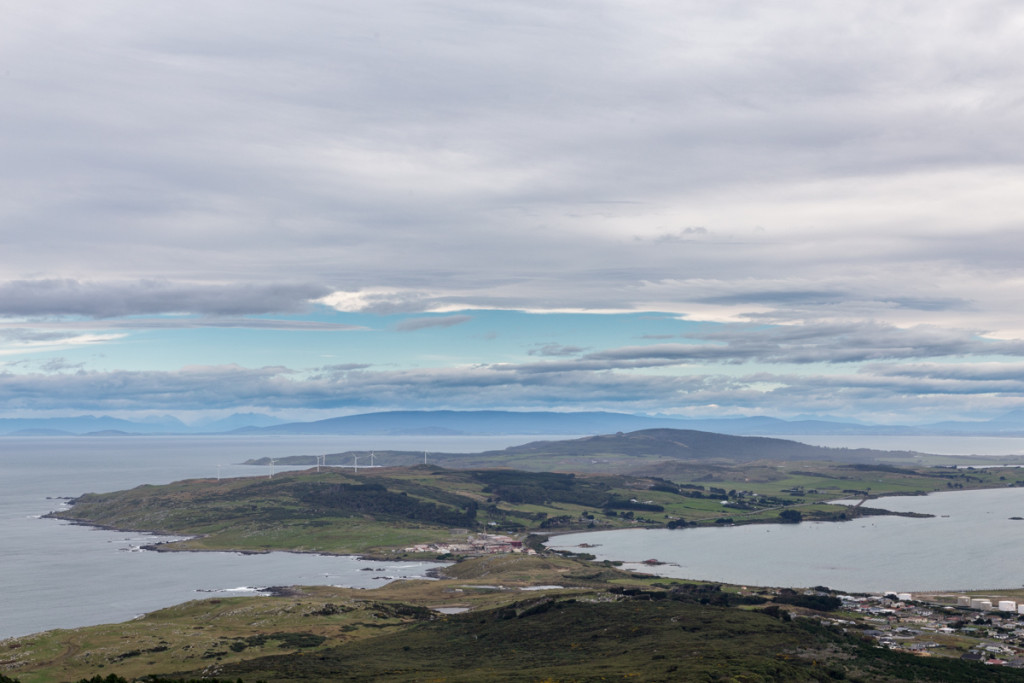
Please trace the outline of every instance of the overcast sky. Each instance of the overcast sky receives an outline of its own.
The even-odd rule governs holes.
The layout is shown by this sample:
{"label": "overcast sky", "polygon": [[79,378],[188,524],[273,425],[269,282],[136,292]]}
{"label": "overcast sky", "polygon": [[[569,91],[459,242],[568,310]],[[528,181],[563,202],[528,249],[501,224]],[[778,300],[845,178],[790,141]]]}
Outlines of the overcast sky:
{"label": "overcast sky", "polygon": [[687,415],[827,415],[892,423],[991,418],[1024,404],[1024,6],[995,0],[802,2],[456,0],[363,2],[232,0],[0,0],[0,416],[169,413],[190,420],[251,409],[297,419],[376,410],[425,408],[596,409]]}

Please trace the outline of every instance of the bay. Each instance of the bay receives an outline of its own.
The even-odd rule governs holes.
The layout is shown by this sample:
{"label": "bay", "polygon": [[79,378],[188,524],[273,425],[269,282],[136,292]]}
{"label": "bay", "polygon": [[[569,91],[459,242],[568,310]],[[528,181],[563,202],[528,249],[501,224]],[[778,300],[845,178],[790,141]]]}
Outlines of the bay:
{"label": "bay", "polygon": [[[845,522],[812,522],[671,530],[659,529],[634,529],[561,535],[552,539],[549,546],[594,554],[599,560],[625,561],[625,567],[668,577],[761,586],[802,587],[824,586],[852,592],[921,591],[1020,588],[1024,583],[1024,520],[1009,519],[1024,516],[1024,487],[935,493],[927,496],[884,497],[872,502],[872,507],[934,514],[931,518],[867,517]],[[652,558],[668,564],[649,567],[641,562]]]}
{"label": "bay", "polygon": [[496,437],[326,437],[322,436],[0,437],[0,639],[56,628],[68,628],[127,620],[146,612],[217,593],[254,594],[257,587],[318,584],[373,588],[394,579],[422,577],[435,563],[380,563],[355,558],[291,553],[245,555],[234,553],[157,553],[137,550],[140,545],[162,539],[150,535],[103,530],[40,517],[64,504],[63,498],[191,478],[266,475],[268,467],[235,465],[250,458],[319,454],[376,449],[470,452],[507,447],[540,438],[513,435]]}

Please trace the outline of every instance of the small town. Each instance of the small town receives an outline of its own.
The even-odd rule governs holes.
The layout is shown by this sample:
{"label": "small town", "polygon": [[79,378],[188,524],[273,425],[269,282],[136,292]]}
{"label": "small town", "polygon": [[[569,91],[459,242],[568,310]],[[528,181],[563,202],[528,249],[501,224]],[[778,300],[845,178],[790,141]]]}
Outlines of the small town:
{"label": "small town", "polygon": [[[820,616],[820,621],[847,629],[860,629],[864,635],[875,639],[879,646],[926,656],[958,656],[962,659],[981,662],[991,665],[1024,668],[1024,603],[995,597],[985,598],[961,594],[935,593],[916,595],[908,593],[887,593],[883,595],[836,595],[843,603],[837,611],[854,617]],[[808,590],[807,594],[828,594]]]}
{"label": "small town", "polygon": [[466,540],[458,542],[446,542],[419,544],[404,548],[404,552],[446,554],[469,556],[503,553],[515,553],[536,554],[533,549],[525,548],[522,540],[517,540],[509,536],[504,535],[484,534],[470,535],[464,530],[453,530],[452,536],[466,535]]}

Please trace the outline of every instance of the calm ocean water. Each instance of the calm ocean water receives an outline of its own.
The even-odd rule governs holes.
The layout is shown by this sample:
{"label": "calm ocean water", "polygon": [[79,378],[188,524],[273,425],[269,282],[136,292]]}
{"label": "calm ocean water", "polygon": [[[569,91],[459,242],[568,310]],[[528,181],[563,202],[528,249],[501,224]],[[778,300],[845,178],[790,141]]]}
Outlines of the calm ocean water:
{"label": "calm ocean water", "polygon": [[0,437],[0,639],[50,629],[123,621],[149,611],[210,595],[205,591],[252,592],[251,588],[279,585],[325,584],[373,588],[392,578],[422,576],[432,564],[366,562],[354,558],[281,553],[254,556],[229,553],[157,553],[132,550],[159,537],[105,531],[39,517],[63,505],[59,498],[202,477],[263,475],[268,468],[236,465],[249,458],[328,453],[365,449],[398,449],[458,452],[473,452],[523,443],[540,437],[209,437],[177,436],[173,437]]}
{"label": "calm ocean water", "polygon": [[[1024,487],[882,498],[872,503],[873,507],[933,514],[931,518],[870,517],[839,523],[804,522],[797,525],[761,525],[673,530],[627,530],[560,535],[549,545],[594,554],[598,559],[624,561],[625,567],[675,578],[718,581],[742,585],[809,587],[821,585],[856,592],[957,590],[1024,587],[1024,521],[1010,518],[1024,516]],[[640,564],[648,558],[668,563],[652,567]],[[581,550],[576,547],[582,544],[597,546]]]}
{"label": "calm ocean water", "polygon": [[[500,448],[543,438],[534,436],[466,437],[179,437],[0,437],[0,639],[44,630],[122,621],[159,608],[210,595],[207,591],[234,593],[261,586],[315,584],[375,587],[392,578],[422,576],[430,565],[415,563],[374,563],[348,558],[281,553],[253,556],[225,553],[153,553],[132,550],[155,537],[99,530],[39,517],[63,504],[59,498],[201,477],[261,475],[267,468],[235,465],[249,458],[328,453],[361,449],[469,452]],[[951,516],[927,520],[888,518],[834,525],[761,526],[667,532],[629,532],[603,540],[588,534],[586,542],[603,543],[597,551],[611,559],[641,560],[653,557],[680,565],[664,567],[678,576],[767,585],[832,585],[849,590],[893,590],[1020,586],[1024,580],[1024,522],[1007,521],[1009,516],[1024,516],[1024,489],[896,499],[889,506]],[[1024,439],[958,438],[957,451],[939,451],[898,438],[892,448],[985,454],[1024,453]],[[821,445],[858,447],[866,444],[852,437]],[[560,536],[559,543],[584,541]]]}

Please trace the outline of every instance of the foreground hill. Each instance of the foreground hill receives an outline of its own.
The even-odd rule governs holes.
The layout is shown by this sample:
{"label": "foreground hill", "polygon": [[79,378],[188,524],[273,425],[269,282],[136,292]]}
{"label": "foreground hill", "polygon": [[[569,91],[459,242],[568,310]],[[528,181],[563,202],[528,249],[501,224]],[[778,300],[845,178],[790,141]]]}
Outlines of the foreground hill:
{"label": "foreground hill", "polygon": [[705,590],[656,591],[617,601],[549,598],[524,602],[499,609],[423,622],[396,633],[307,654],[268,656],[217,668],[218,675],[271,682],[306,680],[387,681],[605,681],[609,680],[676,681],[874,681],[1024,681],[1024,670],[995,671],[985,665],[946,658],[929,660],[908,654],[879,649],[874,644],[808,619],[790,621],[774,618],[765,612],[711,604],[724,595],[710,587]]}
{"label": "foreground hill", "polygon": [[[281,591],[273,597],[216,598],[182,604],[121,624],[51,632],[4,642],[6,671],[26,683],[87,679],[94,683],[126,683],[130,680],[264,682],[333,681],[590,681],[613,680],[670,681],[943,681],[1024,681],[1024,671],[943,657],[926,658],[879,648],[856,627],[842,628],[826,622],[839,602],[826,589],[807,599],[793,592],[702,584],[628,574],[611,567],[563,557],[491,556],[469,559],[444,570],[437,581],[397,582],[369,592],[325,586]],[[460,614],[442,614],[437,608],[467,610]]]}

